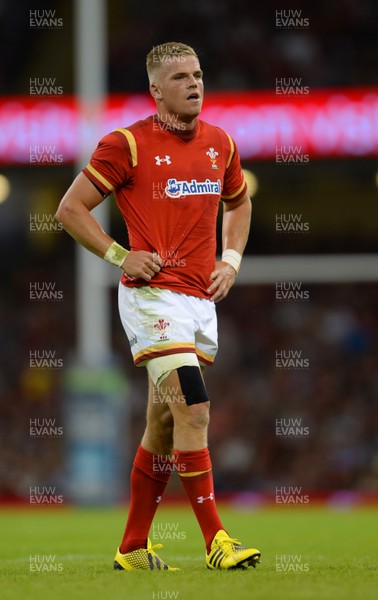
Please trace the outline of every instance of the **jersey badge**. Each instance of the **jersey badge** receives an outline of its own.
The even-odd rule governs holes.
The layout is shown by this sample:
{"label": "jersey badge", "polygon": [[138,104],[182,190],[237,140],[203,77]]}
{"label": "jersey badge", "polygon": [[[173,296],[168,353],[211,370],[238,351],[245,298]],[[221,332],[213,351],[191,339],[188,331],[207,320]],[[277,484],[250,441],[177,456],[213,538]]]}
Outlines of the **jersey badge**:
{"label": "jersey badge", "polygon": [[208,155],[212,164],[211,163],[211,168],[217,170],[218,170],[218,167],[216,163],[219,153],[215,151],[213,147],[211,147],[206,153],[207,157]]}

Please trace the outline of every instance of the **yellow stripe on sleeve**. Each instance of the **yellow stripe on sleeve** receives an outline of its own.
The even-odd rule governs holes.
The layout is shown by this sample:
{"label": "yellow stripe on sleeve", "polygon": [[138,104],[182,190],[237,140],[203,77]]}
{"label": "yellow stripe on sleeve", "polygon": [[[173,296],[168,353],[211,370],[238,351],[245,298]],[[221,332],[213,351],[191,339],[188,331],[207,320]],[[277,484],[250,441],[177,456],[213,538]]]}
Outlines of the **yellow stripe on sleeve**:
{"label": "yellow stripe on sleeve", "polygon": [[109,191],[113,191],[115,187],[111,185],[96,169],[89,164],[86,167],[86,169],[98,179]]}
{"label": "yellow stripe on sleeve", "polygon": [[124,128],[119,128],[114,131],[118,131],[123,134],[126,138],[129,144],[131,155],[132,162],[132,166],[135,167],[136,166],[138,162],[136,141],[133,135],[128,129]]}
{"label": "yellow stripe on sleeve", "polygon": [[228,196],[222,195],[221,194],[221,199],[224,200],[229,200],[234,198],[238,196],[238,194],[240,194],[243,189],[245,185],[245,181],[244,179],[242,184],[234,194]]}
{"label": "yellow stripe on sleeve", "polygon": [[226,133],[227,136],[229,140],[231,148],[230,155],[228,161],[226,165],[226,169],[228,168],[232,160],[235,150],[234,142],[233,141],[231,137]]}

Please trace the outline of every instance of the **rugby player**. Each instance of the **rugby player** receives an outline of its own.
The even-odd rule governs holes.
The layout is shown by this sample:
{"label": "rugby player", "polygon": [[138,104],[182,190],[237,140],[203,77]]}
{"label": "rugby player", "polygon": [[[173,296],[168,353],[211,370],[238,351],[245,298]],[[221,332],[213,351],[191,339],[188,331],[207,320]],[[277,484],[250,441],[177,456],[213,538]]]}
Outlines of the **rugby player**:
{"label": "rugby player", "polygon": [[[135,457],[131,474],[131,501],[125,531],[114,561],[114,568],[121,570],[150,569],[177,570],[160,559],[148,536],[151,525],[172,471],[177,471],[203,534],[206,549],[205,560],[209,569],[253,568],[261,556],[257,549],[244,547],[237,539],[231,538],[217,511],[213,484],[212,467],[207,440],[210,402],[203,378],[203,367],[213,364],[217,349],[217,326],[215,304],[225,298],[235,281],[249,233],[251,207],[236,145],[229,135],[222,130],[199,119],[203,100],[203,75],[195,49],[182,43],[168,42],[155,47],[146,55],[150,92],[156,103],[156,114],[126,127],[120,127],[101,139],[88,164],[76,178],[59,205],[56,218],[77,241],[93,253],[120,268],[122,272],[119,288],[119,308],[121,320],[129,341],[135,366],[146,366],[149,386],[145,431]],[[90,212],[108,197],[113,191],[127,228],[130,251],[121,246],[104,231]],[[220,200],[223,204],[222,239],[223,251],[221,260],[216,262],[216,223]]]}

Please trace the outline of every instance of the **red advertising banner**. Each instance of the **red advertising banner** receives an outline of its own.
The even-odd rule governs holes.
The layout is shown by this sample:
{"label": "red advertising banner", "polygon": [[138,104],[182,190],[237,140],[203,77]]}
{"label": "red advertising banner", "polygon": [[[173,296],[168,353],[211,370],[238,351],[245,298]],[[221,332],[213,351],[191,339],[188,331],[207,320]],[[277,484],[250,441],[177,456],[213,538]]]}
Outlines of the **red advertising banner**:
{"label": "red advertising banner", "polygon": [[[312,90],[308,88],[282,85],[276,87],[274,91],[262,91],[206,93],[201,119],[223,128],[235,139],[243,160],[270,159],[290,153],[305,154],[313,158],[372,156],[378,154],[378,88]],[[75,161],[78,155],[79,140],[94,137],[84,117],[80,114],[75,98],[64,95],[55,97],[29,95],[18,97],[1,97],[0,102],[0,163],[5,164],[31,164],[31,157],[44,155],[61,156],[64,163]],[[126,94],[111,96],[107,99],[99,125],[97,139],[115,128],[124,127],[155,112],[154,102],[148,94]]]}

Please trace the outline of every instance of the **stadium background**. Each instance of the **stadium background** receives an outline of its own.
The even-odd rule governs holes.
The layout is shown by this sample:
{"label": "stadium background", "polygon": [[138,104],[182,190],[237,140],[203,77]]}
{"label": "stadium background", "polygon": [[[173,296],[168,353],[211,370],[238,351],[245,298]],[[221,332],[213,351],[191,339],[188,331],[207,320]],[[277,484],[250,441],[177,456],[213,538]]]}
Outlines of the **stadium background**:
{"label": "stadium background", "polygon": [[[303,283],[309,297],[307,302],[281,302],[276,298],[276,282],[236,286],[225,302],[219,303],[220,349],[216,366],[206,374],[213,403],[210,442],[218,493],[242,493],[246,502],[258,502],[262,493],[274,498],[278,486],[298,487],[313,500],[331,491],[349,502],[375,496],[378,477],[377,433],[377,395],[378,283],[358,283],[351,281],[340,284]],[[68,365],[78,337],[75,325],[75,253],[73,241],[65,233],[30,234],[30,213],[52,214],[74,175],[73,164],[42,168],[3,164],[0,169],[12,185],[9,197],[0,205],[1,299],[1,392],[1,473],[0,496],[4,501],[30,502],[30,488],[52,486],[68,502],[67,459],[70,454],[66,416],[67,399],[62,384],[65,369],[31,369],[30,349],[51,349]],[[199,48],[207,90],[274,90],[276,77],[301,77],[311,91],[317,88],[377,86],[377,39],[378,11],[374,0],[331,0],[313,5],[309,2],[289,2],[283,7],[269,0],[255,9],[249,1],[199,0],[156,3],[114,0],[108,1],[108,85],[110,93],[145,92],[147,84],[144,63],[145,52],[159,41],[177,39]],[[254,220],[246,254],[254,256],[377,252],[376,219],[377,215],[376,156],[352,158],[311,159],[307,166],[277,166],[274,160],[242,161],[256,175],[259,187],[254,197]],[[73,3],[59,0],[48,4],[64,22],[63,30],[33,30],[29,25],[29,10],[46,9],[35,2],[0,1],[3,58],[0,69],[0,96],[30,95],[30,78],[54,76],[66,95],[74,93],[73,60]],[[112,347],[128,383],[124,396],[131,410],[123,415],[124,425],[117,430],[124,443],[124,461],[118,466],[124,476],[116,495],[126,495],[130,455],[136,447],[143,429],[146,389],[145,372],[133,369],[116,307],[116,289],[112,289]],[[279,8],[301,8],[311,23],[307,31],[282,31],[275,26],[275,11]],[[277,213],[302,213],[309,224],[309,234],[278,235],[274,225]],[[308,370],[276,369],[276,351],[280,349],[300,349],[310,362]],[[64,294],[61,301],[36,302],[30,299],[30,282],[52,282]],[[36,439],[30,435],[30,419],[51,420],[63,428],[63,435]],[[298,419],[310,433],[296,438],[277,436],[276,425],[279,418]],[[112,208],[111,232],[117,240],[124,240],[123,225]],[[179,487],[172,481],[171,494]]]}

